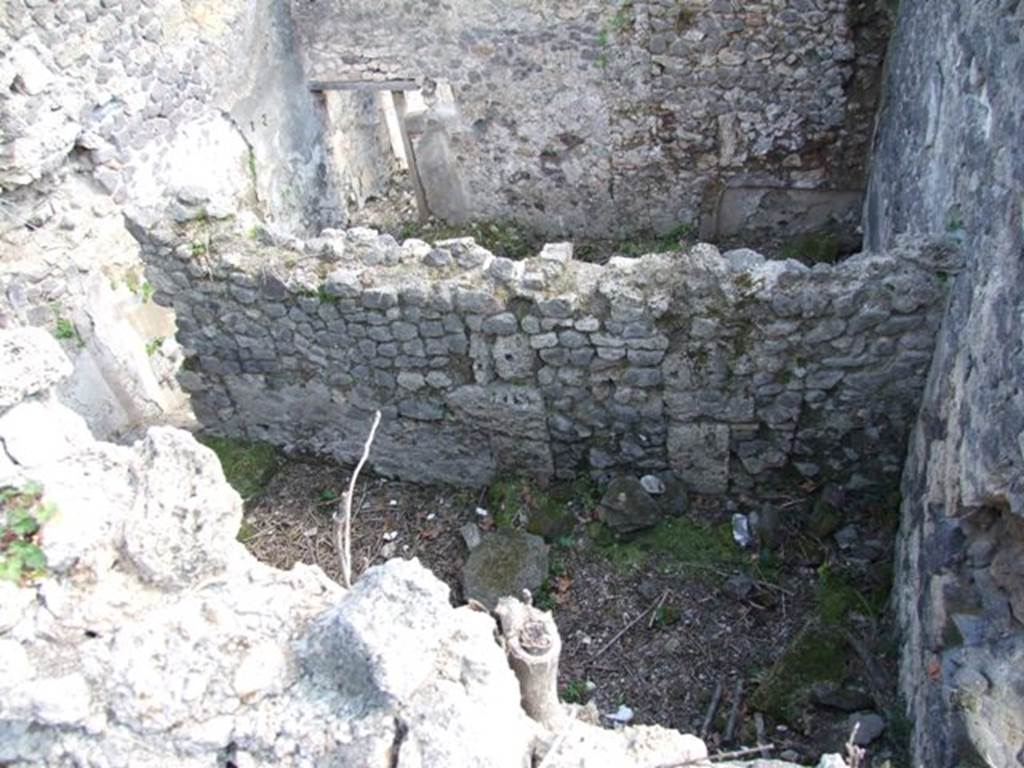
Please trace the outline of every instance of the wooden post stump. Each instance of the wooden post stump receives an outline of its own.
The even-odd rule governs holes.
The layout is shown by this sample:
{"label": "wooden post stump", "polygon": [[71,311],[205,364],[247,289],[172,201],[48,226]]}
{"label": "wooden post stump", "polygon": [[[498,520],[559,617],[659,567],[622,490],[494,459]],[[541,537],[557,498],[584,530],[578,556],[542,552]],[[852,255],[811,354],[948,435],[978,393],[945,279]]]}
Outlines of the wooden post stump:
{"label": "wooden post stump", "polygon": [[558,732],[567,723],[567,713],[558,699],[557,680],[561,642],[557,627],[551,615],[515,598],[502,597],[495,609],[509,662],[519,681],[522,706],[529,716],[552,732]]}

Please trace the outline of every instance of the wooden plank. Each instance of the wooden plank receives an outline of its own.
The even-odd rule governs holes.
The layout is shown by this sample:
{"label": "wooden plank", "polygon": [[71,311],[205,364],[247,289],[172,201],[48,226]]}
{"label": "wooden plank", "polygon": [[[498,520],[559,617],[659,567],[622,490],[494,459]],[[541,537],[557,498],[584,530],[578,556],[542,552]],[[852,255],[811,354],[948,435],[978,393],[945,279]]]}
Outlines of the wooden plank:
{"label": "wooden plank", "polygon": [[309,90],[314,91],[395,91],[400,92],[416,90],[420,87],[415,81],[407,80],[314,80],[309,82]]}

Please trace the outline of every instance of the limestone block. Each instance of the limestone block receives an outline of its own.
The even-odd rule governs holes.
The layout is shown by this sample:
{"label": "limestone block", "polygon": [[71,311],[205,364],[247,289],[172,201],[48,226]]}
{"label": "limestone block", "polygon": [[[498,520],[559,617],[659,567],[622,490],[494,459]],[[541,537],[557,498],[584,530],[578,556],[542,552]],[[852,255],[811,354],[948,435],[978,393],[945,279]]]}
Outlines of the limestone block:
{"label": "limestone block", "polygon": [[44,392],[72,373],[71,364],[55,339],[44,330],[37,328],[19,328],[0,333],[0,371],[4,372],[0,380],[0,410],[6,409],[27,397]]}
{"label": "limestone block", "polygon": [[529,337],[523,334],[515,334],[500,337],[495,340],[493,348],[493,356],[494,368],[499,378],[508,381],[514,381],[532,377],[535,355],[531,346]]}
{"label": "limestone block", "polygon": [[419,562],[397,559],[366,571],[342,600],[313,624],[301,643],[300,656],[304,669],[323,685],[337,688],[371,706],[381,706],[407,699],[422,685],[434,669],[447,631],[445,616],[449,611],[448,588],[432,576]]}
{"label": "limestone block", "polygon": [[198,443],[189,433],[169,428],[152,428],[136,449],[143,469],[138,482],[139,492],[134,522],[125,529],[124,547],[126,554],[143,579],[155,585],[166,587],[184,587],[221,571],[237,544],[235,537],[241,522],[242,504],[237,492],[227,484],[218,462],[214,461],[211,451]]}
{"label": "limestone block", "polygon": [[704,423],[674,423],[669,426],[667,441],[668,458],[672,469],[686,485],[698,493],[721,494],[727,492],[729,476],[729,448],[730,430],[727,425]]}

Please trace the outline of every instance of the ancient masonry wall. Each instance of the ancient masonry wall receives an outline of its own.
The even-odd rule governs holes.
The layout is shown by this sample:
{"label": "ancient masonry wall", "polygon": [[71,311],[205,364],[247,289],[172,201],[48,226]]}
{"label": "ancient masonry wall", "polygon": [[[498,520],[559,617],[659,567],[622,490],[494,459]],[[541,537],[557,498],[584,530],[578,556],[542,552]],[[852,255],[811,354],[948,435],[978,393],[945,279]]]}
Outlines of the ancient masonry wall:
{"label": "ancient masonry wall", "polygon": [[913,431],[903,486],[903,514],[896,582],[903,641],[901,682],[913,728],[913,764],[941,768],[965,765],[1024,766],[1024,389],[1024,197],[1024,155],[1019,151],[1024,113],[1024,3],[981,0],[970,3],[902,3],[890,61],[866,216],[866,240],[873,248],[886,248],[903,236],[947,242],[950,298],[918,420]]}
{"label": "ancient masonry wall", "polygon": [[626,470],[674,470],[699,493],[720,494],[785,487],[791,483],[837,479],[853,489],[880,489],[897,479],[930,356],[943,293],[939,278],[912,253],[861,255],[835,266],[805,267],[795,262],[769,262],[749,250],[722,255],[712,246],[597,265],[573,261],[569,244],[548,245],[539,256],[519,262],[495,257],[466,238],[430,245],[413,239],[400,244],[371,230],[327,231],[317,240],[267,246],[265,234],[203,219],[173,229],[135,225],[160,301],[173,303],[189,361],[181,378],[203,423],[210,429],[351,460],[359,454],[374,408],[385,414],[371,459],[379,470],[408,478],[479,486],[499,472],[522,472],[545,478]]}
{"label": "ancient masonry wall", "polygon": [[703,218],[707,236],[817,226],[831,214],[857,220],[889,20],[884,0],[774,0],[770,2],[659,2],[591,0],[433,3],[386,0],[312,3],[294,0],[290,7],[309,80],[323,83],[393,80],[417,82],[432,105],[423,151],[447,158],[448,169],[432,168],[426,182],[459,198],[438,205],[465,203],[471,217],[515,220],[552,235],[627,235],[643,229],[663,231]]}

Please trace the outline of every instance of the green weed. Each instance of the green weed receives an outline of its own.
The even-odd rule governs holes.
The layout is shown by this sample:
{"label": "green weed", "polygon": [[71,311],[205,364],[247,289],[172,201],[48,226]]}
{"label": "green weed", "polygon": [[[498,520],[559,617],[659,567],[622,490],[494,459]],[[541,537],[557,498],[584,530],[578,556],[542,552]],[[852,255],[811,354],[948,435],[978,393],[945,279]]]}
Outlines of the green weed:
{"label": "green weed", "polygon": [[568,682],[562,689],[560,693],[562,701],[572,704],[583,704],[586,700],[588,696],[588,689],[585,680],[576,679]]}
{"label": "green weed", "polygon": [[20,583],[42,577],[46,571],[46,557],[39,545],[42,526],[56,514],[55,505],[42,501],[43,489],[36,483],[29,483],[20,488],[10,487],[0,488],[0,579]]}
{"label": "green weed", "polygon": [[146,355],[152,357],[159,350],[165,339],[162,337],[155,337],[146,342],[145,347]]}

